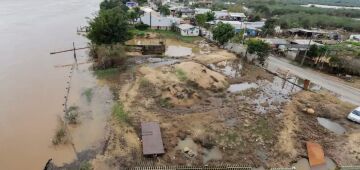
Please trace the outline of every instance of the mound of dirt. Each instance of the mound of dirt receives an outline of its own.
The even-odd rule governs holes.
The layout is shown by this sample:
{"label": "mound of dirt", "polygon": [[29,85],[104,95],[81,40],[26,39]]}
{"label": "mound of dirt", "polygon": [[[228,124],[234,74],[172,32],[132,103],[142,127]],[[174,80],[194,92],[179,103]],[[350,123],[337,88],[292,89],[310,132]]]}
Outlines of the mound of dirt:
{"label": "mound of dirt", "polygon": [[221,74],[211,70],[206,67],[205,66],[198,63],[192,62],[183,62],[174,66],[176,67],[174,68],[181,70],[185,73],[187,80],[192,82],[198,86],[204,89],[215,91],[220,91],[226,89],[229,85],[226,79],[226,77]]}
{"label": "mound of dirt", "polygon": [[193,59],[203,64],[209,64],[216,63],[227,60],[234,60],[236,59],[236,55],[232,53],[228,52],[224,50],[219,50],[219,51],[208,54],[200,55],[197,56]]}

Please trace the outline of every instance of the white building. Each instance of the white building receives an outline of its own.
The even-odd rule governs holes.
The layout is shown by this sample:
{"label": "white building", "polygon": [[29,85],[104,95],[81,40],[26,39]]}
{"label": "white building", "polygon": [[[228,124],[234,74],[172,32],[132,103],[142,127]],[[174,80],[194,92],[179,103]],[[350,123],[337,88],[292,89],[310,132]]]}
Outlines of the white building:
{"label": "white building", "polygon": [[360,34],[354,34],[350,35],[350,36],[349,40],[354,41],[360,41]]}
{"label": "white building", "polygon": [[148,12],[145,11],[144,15],[140,17],[140,21],[147,25],[149,25],[151,29],[155,29],[170,30],[173,25],[177,25],[180,24],[181,20],[182,19],[174,17],[168,16],[162,16],[158,13],[154,11]]}
{"label": "white building", "polygon": [[198,27],[188,24],[181,24],[177,26],[182,36],[198,36],[200,32]]}

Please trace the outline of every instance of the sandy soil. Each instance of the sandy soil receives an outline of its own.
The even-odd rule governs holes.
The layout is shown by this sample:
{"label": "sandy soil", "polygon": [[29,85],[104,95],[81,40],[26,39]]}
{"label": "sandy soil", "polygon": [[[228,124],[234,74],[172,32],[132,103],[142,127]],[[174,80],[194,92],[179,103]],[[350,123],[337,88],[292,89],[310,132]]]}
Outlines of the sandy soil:
{"label": "sandy soil", "polygon": [[[306,151],[305,142],[310,140],[318,143],[323,146],[326,156],[334,160],[341,165],[357,164],[360,160],[359,140],[360,132],[360,126],[348,121],[344,118],[354,106],[341,101],[326,91],[316,93],[303,91],[288,96],[266,91],[271,89],[262,87],[272,83],[274,77],[270,74],[255,66],[243,63],[240,76],[233,78],[208,68],[208,64],[225,65],[219,62],[228,61],[233,62],[236,58],[233,54],[220,50],[219,52],[200,56],[173,65],[169,65],[153,68],[143,65],[135,67],[133,78],[123,79],[119,91],[119,102],[122,103],[130,118],[129,122],[110,121],[109,132],[102,154],[92,161],[93,167],[97,169],[109,169],[134,166],[141,162],[149,162],[153,165],[198,165],[223,163],[248,165],[256,167],[290,167],[292,163],[307,155]],[[161,125],[162,136],[166,153],[158,158],[144,158],[142,155],[139,124],[143,121],[157,121]],[[346,134],[338,135],[326,129],[317,122],[317,117],[322,117],[338,123],[346,129]],[[241,82],[256,83],[259,87],[245,90],[238,93],[231,93],[226,91],[230,83],[243,83]],[[304,108],[313,108],[315,113],[311,114],[303,112]],[[284,102],[276,102],[271,98],[284,97]],[[265,112],[259,112],[258,103],[264,108]],[[266,98],[265,102],[253,102],[262,100],[259,98]],[[185,153],[188,148],[192,154]]]}

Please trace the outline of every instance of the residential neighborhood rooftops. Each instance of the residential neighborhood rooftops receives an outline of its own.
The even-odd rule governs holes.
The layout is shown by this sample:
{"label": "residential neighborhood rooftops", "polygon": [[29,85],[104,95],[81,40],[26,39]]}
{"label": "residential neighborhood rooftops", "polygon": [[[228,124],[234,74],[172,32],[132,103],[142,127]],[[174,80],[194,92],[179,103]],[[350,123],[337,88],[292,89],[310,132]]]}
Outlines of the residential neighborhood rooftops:
{"label": "residential neighborhood rooftops", "polygon": [[143,154],[146,155],[152,155],[161,154],[165,153],[162,138],[159,124],[156,122],[142,122],[141,125],[141,132],[143,148]]}
{"label": "residential neighborhood rooftops", "polygon": [[265,39],[261,39],[264,41],[268,43],[269,44],[276,45],[280,45],[289,44],[291,43],[286,40],[287,39],[274,38],[269,38]]}
{"label": "residential neighborhood rooftops", "polygon": [[[293,44],[295,44],[308,45],[310,40],[306,39],[297,39],[289,41]],[[312,41],[311,40],[310,45],[315,45],[313,44],[318,45],[323,45],[314,41]]]}
{"label": "residential neighborhood rooftops", "polygon": [[209,12],[211,12],[211,9],[205,8],[195,8],[195,13],[198,14],[203,14]]}

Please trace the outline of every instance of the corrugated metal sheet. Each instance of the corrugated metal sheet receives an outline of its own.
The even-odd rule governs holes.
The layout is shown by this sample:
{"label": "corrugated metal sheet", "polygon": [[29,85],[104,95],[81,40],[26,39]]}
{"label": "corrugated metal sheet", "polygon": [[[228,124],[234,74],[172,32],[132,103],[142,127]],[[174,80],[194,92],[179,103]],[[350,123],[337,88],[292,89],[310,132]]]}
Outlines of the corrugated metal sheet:
{"label": "corrugated metal sheet", "polygon": [[143,152],[144,155],[149,155],[164,154],[165,152],[164,150],[162,138],[159,124],[156,122],[142,122],[141,125],[142,136]]}
{"label": "corrugated metal sheet", "polygon": [[313,168],[317,166],[325,165],[325,159],[324,152],[322,148],[318,143],[310,142],[306,142],[307,149],[309,160],[310,166]]}

